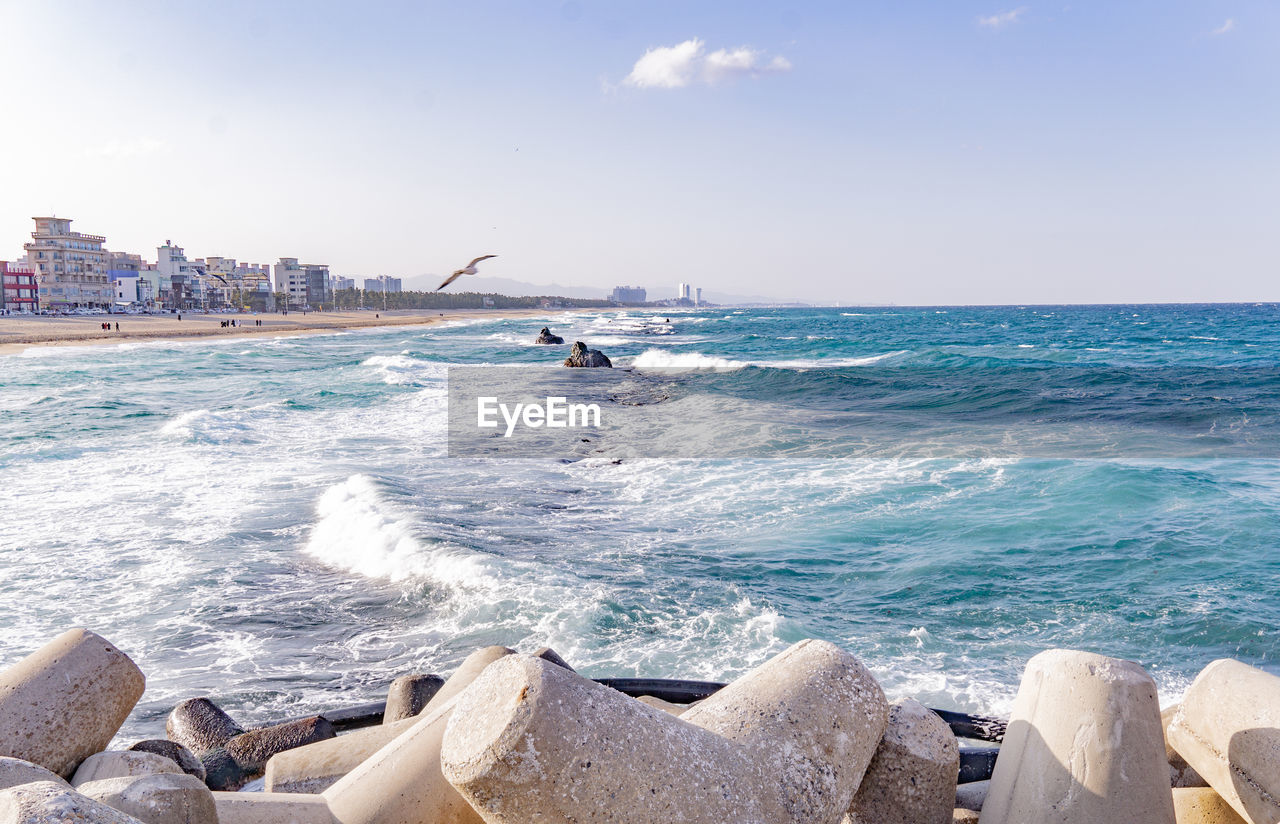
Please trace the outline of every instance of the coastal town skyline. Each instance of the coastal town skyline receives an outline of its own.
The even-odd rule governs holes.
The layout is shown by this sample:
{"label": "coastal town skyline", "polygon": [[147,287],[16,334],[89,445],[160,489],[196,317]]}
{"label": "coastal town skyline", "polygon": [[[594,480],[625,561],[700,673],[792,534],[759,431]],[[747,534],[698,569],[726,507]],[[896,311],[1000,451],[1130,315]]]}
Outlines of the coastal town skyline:
{"label": "coastal town skyline", "polygon": [[0,225],[14,226],[36,214],[72,215],[130,250],[155,246],[154,228],[253,260],[274,260],[285,246],[343,271],[417,275],[501,247],[505,274],[533,283],[569,284],[698,281],[708,288],[819,303],[1073,303],[1276,299],[1273,192],[1279,183],[1277,115],[1267,101],[1280,64],[1274,49],[1280,18],[1273,4],[1238,0],[1225,4],[1173,3],[1151,13],[1093,3],[1059,7],[981,2],[904,8],[800,3],[791,7],[572,2],[488,7],[227,4],[218,8],[0,2],[0,27],[10,34],[0,94],[32,124],[0,133],[6,158]]}

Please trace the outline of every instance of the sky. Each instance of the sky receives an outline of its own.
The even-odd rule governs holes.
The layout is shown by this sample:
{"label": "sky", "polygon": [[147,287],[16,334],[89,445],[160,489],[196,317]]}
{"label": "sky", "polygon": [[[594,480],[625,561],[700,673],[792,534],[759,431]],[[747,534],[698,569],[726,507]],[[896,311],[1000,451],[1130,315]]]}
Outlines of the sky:
{"label": "sky", "polygon": [[76,230],[107,236],[109,249],[154,254],[168,238],[194,257],[217,255],[270,264],[283,255],[331,265],[334,274],[407,276],[451,271],[479,254],[493,254],[482,275],[599,288],[635,283],[660,296],[684,281],[718,292],[818,303],[974,304],[1280,300],[1280,1],[1260,0],[1093,2],[701,2],[560,0],[392,3],[0,0],[0,260],[20,256],[36,214],[70,217]]}

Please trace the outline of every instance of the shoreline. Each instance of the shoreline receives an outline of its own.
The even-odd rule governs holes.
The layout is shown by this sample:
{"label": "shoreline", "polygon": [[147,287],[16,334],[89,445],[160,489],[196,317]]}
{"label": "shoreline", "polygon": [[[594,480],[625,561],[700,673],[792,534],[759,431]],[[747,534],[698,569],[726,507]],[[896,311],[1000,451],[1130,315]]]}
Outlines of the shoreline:
{"label": "shoreline", "polygon": [[[281,315],[185,314],[180,322],[175,315],[110,315],[61,318],[40,316],[32,318],[0,317],[0,356],[20,353],[30,348],[113,344],[144,341],[162,341],[207,338],[222,339],[264,336],[291,336],[342,331],[352,329],[429,325],[440,322],[480,318],[544,317],[550,313],[593,311],[574,306],[553,309],[394,310],[376,313],[357,311],[308,313],[297,320]],[[224,328],[218,324],[228,320],[263,320],[265,325]],[[122,331],[102,331],[98,325],[108,321],[122,324]]]}

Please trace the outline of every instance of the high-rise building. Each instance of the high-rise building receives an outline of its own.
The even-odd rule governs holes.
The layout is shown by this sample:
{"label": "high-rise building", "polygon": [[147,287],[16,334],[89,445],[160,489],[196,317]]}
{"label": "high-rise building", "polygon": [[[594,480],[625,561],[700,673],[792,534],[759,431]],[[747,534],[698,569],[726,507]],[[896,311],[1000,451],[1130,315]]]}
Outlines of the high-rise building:
{"label": "high-rise building", "polygon": [[385,276],[381,276],[374,278],[366,278],[364,281],[364,287],[365,291],[378,292],[397,293],[402,291],[402,279]]}
{"label": "high-rise building", "polygon": [[0,309],[8,313],[19,312],[34,312],[38,310],[38,281],[34,268],[23,262],[8,262],[0,261]]}
{"label": "high-rise building", "polygon": [[275,267],[275,279],[276,291],[286,293],[289,306],[318,306],[332,300],[332,288],[328,265],[299,263],[298,258],[287,258],[281,257]]}
{"label": "high-rise building", "polygon": [[641,287],[625,286],[615,286],[611,294],[610,300],[617,303],[629,304],[634,303],[642,303],[646,302],[647,294],[645,289]]}
{"label": "high-rise building", "polygon": [[106,239],[102,236],[71,232],[71,219],[51,217],[35,217],[36,231],[31,234],[32,242],[24,244],[28,260],[38,281],[39,303],[44,308],[64,309],[85,307],[108,308],[115,299],[107,271],[107,252],[103,247]]}
{"label": "high-rise building", "polygon": [[677,299],[682,300],[690,300],[692,299],[690,283],[679,283],[678,288]]}
{"label": "high-rise building", "polygon": [[332,289],[336,291],[355,289],[355,280],[352,278],[334,275],[332,278]]}
{"label": "high-rise building", "polygon": [[697,287],[695,291],[695,305],[702,305],[702,287]]}

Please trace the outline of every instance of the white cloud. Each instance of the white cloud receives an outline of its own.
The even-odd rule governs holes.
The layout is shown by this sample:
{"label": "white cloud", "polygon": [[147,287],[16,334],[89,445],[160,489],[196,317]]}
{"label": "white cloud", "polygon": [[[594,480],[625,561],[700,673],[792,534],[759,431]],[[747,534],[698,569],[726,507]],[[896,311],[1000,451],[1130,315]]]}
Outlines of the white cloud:
{"label": "white cloud", "polygon": [[1226,34],[1234,30],[1236,25],[1233,18],[1228,18],[1223,24],[1211,32],[1212,35],[1217,36]]}
{"label": "white cloud", "polygon": [[681,88],[696,82],[714,84],[742,77],[757,77],[764,74],[787,72],[793,67],[790,61],[780,55],[768,59],[763,52],[744,46],[731,49],[719,49],[704,56],[704,41],[694,38],[670,47],[651,48],[636,62],[631,72],[624,80],[625,84],[641,88]]}
{"label": "white cloud", "polygon": [[703,50],[703,41],[694,38],[671,47],[660,47],[649,49],[635,64],[625,83],[642,88],[678,88],[686,86],[694,79]]}
{"label": "white cloud", "polygon": [[1010,10],[1001,12],[987,16],[978,18],[977,22],[981,26],[998,29],[1012,24],[1028,11],[1028,7],[1024,6]]}

